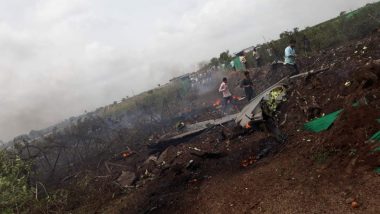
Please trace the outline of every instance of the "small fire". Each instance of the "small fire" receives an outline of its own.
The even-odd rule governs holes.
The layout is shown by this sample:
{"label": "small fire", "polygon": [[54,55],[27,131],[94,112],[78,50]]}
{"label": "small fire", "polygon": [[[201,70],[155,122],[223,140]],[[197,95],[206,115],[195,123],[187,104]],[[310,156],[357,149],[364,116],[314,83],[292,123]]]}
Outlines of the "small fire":
{"label": "small fire", "polygon": [[218,99],[214,102],[213,106],[216,107],[220,106],[221,105],[221,101],[222,100]]}
{"label": "small fire", "polygon": [[131,151],[125,151],[121,153],[121,154],[123,158],[127,158],[135,153]]}
{"label": "small fire", "polygon": [[252,127],[248,122],[245,126],[246,130],[247,129],[253,128]]}
{"label": "small fire", "polygon": [[233,96],[233,99],[236,100],[241,100],[242,97],[238,96]]}
{"label": "small fire", "polygon": [[252,165],[257,162],[256,158],[253,156],[251,156],[246,159],[241,161],[240,164],[241,167],[245,168],[251,165]]}

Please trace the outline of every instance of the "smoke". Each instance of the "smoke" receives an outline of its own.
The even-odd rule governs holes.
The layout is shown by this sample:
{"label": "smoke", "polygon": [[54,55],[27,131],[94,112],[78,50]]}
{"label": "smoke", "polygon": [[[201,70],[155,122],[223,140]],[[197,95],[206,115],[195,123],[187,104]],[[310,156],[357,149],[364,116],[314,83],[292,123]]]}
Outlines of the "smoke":
{"label": "smoke", "polygon": [[309,0],[301,1],[259,0],[255,1],[243,0],[209,0],[203,1],[197,0],[182,2],[172,0],[158,1],[131,1],[113,0],[112,2],[83,0],[18,0],[10,1],[0,0],[2,6],[0,10],[0,82],[2,89],[0,93],[0,139],[8,140],[19,134],[47,127],[74,115],[81,115],[85,110],[90,111],[127,96],[144,91],[166,82],[175,76],[194,71],[198,62],[209,59],[228,49],[233,52],[252,45],[263,42],[263,35],[268,39],[275,38],[284,30],[311,25],[335,16],[344,10],[354,9],[372,1],[364,0],[315,1]]}

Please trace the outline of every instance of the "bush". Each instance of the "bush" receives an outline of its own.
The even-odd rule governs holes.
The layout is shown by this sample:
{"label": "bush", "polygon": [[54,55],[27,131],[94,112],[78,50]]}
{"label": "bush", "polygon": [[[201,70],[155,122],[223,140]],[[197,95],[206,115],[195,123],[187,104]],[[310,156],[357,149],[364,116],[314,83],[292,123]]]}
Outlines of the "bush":
{"label": "bush", "polygon": [[28,180],[30,172],[30,164],[22,160],[16,155],[9,153],[8,151],[2,150],[0,153],[0,213],[11,213],[18,212],[22,211],[25,206],[33,197],[33,191],[28,185]]}

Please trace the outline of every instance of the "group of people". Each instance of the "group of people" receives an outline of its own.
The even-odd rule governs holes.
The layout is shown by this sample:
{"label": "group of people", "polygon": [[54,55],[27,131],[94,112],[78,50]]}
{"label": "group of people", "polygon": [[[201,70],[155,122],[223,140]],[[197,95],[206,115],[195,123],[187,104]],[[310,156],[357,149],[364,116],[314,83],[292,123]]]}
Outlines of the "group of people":
{"label": "group of people", "polygon": [[[223,97],[222,106],[222,111],[225,113],[228,104],[232,104],[235,107],[233,108],[237,108],[235,104],[234,105],[234,101],[232,98],[232,94],[229,89],[228,85],[228,81],[226,77],[225,76],[222,80],[222,82],[219,88],[219,92],[221,92]],[[248,71],[245,71],[244,74],[244,78],[241,82],[239,87],[244,88],[246,98],[249,102],[254,96],[253,83],[250,77],[250,75]]]}
{"label": "group of people", "polygon": [[[292,68],[292,72],[291,75],[295,75],[299,73],[298,67],[296,63],[295,40],[290,40],[289,45],[285,48],[284,55],[285,61],[284,59],[284,64]],[[231,104],[236,107],[232,98],[232,94],[229,89],[228,85],[228,81],[226,77],[223,77],[221,85],[220,83],[219,92],[222,93],[223,98],[222,107],[222,111],[225,112],[228,105]],[[240,87],[244,89],[245,95],[248,102],[252,99],[254,98],[253,82],[248,71],[244,71],[244,78],[240,83]]]}
{"label": "group of people", "polygon": [[[252,51],[252,55],[254,60],[255,60],[255,65],[257,68],[261,67],[261,57],[255,46]],[[246,59],[246,57],[248,52],[246,52],[242,51],[239,56],[239,60],[242,65],[244,65],[244,69],[248,67],[247,57]],[[236,70],[234,61],[231,61],[230,64],[233,69]]]}

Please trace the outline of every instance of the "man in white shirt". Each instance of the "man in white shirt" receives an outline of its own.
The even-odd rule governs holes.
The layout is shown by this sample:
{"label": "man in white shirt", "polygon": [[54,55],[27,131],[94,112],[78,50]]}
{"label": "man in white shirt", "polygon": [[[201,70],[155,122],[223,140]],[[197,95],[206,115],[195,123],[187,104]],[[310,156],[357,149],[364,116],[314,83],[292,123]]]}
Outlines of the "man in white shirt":
{"label": "man in white shirt", "polygon": [[295,41],[294,40],[290,40],[289,44],[290,45],[286,47],[285,52],[285,60],[284,64],[287,65],[289,65],[294,68],[294,70],[291,75],[294,75],[299,73],[298,67],[296,63],[295,43]]}
{"label": "man in white shirt", "polygon": [[227,78],[225,77],[224,77],[221,84],[219,88],[219,93],[220,91],[223,95],[222,110],[224,112],[225,112],[227,105],[232,102],[232,95],[230,91],[229,90],[227,82]]}

